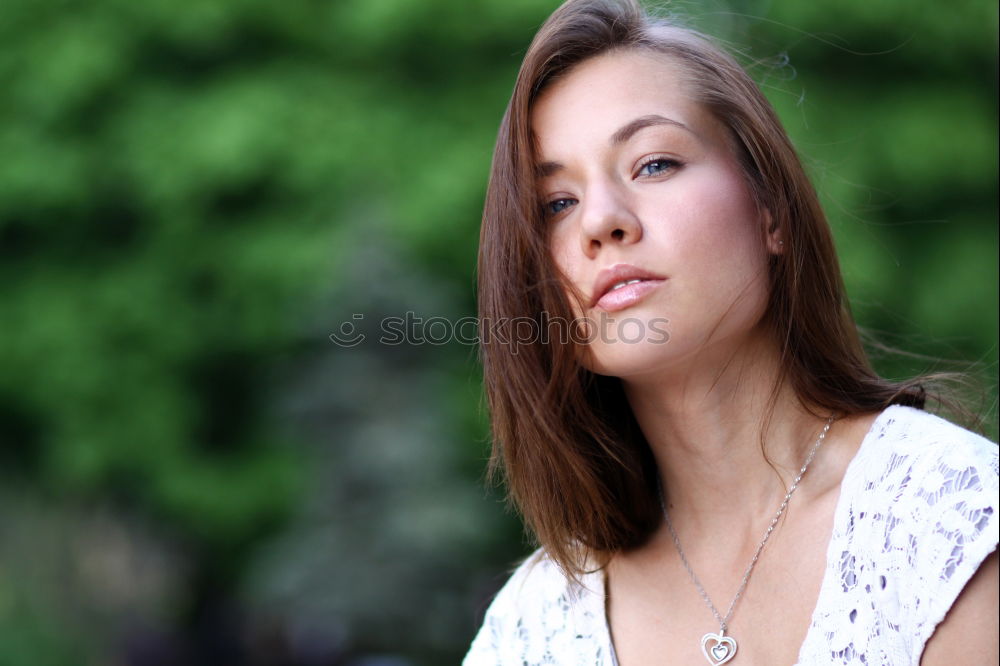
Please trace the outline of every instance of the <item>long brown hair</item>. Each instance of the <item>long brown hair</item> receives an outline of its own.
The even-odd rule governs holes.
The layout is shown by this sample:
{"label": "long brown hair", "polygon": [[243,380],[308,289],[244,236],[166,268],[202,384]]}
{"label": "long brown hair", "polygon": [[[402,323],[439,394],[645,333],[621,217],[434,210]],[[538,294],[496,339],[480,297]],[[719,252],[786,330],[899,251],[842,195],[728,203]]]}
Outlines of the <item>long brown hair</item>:
{"label": "long brown hair", "polygon": [[[771,412],[782,385],[789,384],[806,408],[842,414],[869,412],[894,404],[923,407],[926,393],[919,380],[891,382],[878,377],[867,359],[847,300],[829,227],[814,190],[775,113],[753,81],[733,58],[696,32],[649,17],[635,0],[568,0],[544,23],[527,51],[498,134],[482,222],[478,277],[480,322],[501,331],[503,322],[526,322],[542,333],[551,321],[571,321],[574,315],[549,252],[538,198],[530,115],[535,98],[553,81],[583,61],[611,50],[636,49],[660,54],[681,66],[693,97],[727,129],[753,198],[782,232],[784,253],[770,257],[770,297],[765,318],[781,350],[780,374],[771,394]],[[611,553],[640,546],[663,519],[657,496],[657,470],[648,445],[632,415],[618,379],[595,375],[580,365],[577,347],[555,339],[484,335],[481,350],[494,442],[491,471],[504,473],[511,499],[540,543],[571,576],[580,574],[588,557],[601,565]]]}

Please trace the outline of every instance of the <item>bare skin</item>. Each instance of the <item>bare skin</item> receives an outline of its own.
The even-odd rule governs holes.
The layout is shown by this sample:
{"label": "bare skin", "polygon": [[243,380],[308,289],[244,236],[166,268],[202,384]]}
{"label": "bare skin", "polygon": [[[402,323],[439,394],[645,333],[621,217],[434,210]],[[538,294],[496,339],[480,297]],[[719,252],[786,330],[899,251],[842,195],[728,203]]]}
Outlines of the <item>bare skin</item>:
{"label": "bare skin", "polygon": [[[585,363],[595,372],[620,377],[633,411],[655,455],[671,516],[687,556],[720,613],[725,613],[764,531],[829,415],[805,409],[787,386],[777,396],[769,428],[761,430],[779,367],[778,345],[762,322],[767,300],[767,255],[782,253],[781,229],[772,229],[770,214],[753,203],[723,127],[687,94],[679,67],[665,58],[642,52],[620,50],[585,61],[548,88],[536,103],[531,117],[545,174],[538,185],[550,214],[550,242],[554,260],[583,299],[578,314],[596,318],[610,314],[647,323],[664,316],[670,320],[669,344],[623,344],[595,339]],[[767,666],[794,664],[818,597],[841,479],[877,413],[848,415],[837,420],[765,550],[729,625],[739,644],[738,664]],[[607,568],[608,618],[621,666],[661,663],[701,664],[700,636],[719,628],[685,571],[664,526],[642,548],[617,555]],[[955,643],[974,641],[972,653],[996,661],[996,560],[994,556],[965,592],[929,643],[923,664],[941,664]],[[633,266],[663,278],[609,309],[591,295],[611,267]],[[984,632],[981,618],[989,618],[995,631]]]}
{"label": "bare skin", "polygon": [[[839,420],[832,428],[821,450],[823,464],[810,469],[778,529],[772,535],[733,616],[728,633],[739,641],[739,664],[794,664],[807,630],[819,594],[836,503],[839,497],[839,480],[876,415],[871,414]],[[703,663],[699,641],[704,632],[718,632],[718,625],[688,577],[666,528],[661,528],[644,548],[616,556],[607,570],[608,616],[620,664]],[[674,522],[689,560],[720,613],[724,615],[764,531],[782,498],[776,497],[772,505],[748,519],[748,524],[730,524],[724,513],[715,521],[696,521],[673,505]],[[734,502],[730,502],[729,515],[735,515]]]}

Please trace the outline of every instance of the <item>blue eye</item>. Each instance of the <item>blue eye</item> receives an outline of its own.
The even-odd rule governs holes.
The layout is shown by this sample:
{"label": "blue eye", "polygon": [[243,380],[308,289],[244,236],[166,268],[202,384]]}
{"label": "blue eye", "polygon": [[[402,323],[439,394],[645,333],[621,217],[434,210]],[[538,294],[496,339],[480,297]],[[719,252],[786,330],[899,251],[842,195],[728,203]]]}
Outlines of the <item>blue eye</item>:
{"label": "blue eye", "polygon": [[560,198],[547,202],[544,206],[544,212],[550,216],[556,215],[576,203],[576,200],[571,198]]}
{"label": "blue eye", "polygon": [[639,176],[654,176],[663,174],[682,165],[676,160],[665,158],[654,158],[641,165],[637,174]]}

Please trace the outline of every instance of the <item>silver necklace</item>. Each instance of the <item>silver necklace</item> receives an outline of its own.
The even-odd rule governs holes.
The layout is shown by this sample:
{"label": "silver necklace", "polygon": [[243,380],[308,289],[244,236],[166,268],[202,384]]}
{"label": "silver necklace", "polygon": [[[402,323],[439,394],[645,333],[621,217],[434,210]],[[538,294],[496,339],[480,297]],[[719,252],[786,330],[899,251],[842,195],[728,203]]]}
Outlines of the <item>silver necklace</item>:
{"label": "silver necklace", "polygon": [[720,615],[689,563],[682,548],[677,534],[671,522],[661,490],[661,502],[666,523],[681,560],[690,578],[720,626],[719,633],[708,632],[701,638],[701,651],[710,664],[717,666],[727,663],[735,657],[738,646],[734,638],[725,635],[736,605],[746,588],[753,570],[767,542],[788,505],[791,498],[821,445],[834,419],[831,414],[799,472],[786,493],[782,502],[766,530],[744,574],[740,585],[724,617]]}

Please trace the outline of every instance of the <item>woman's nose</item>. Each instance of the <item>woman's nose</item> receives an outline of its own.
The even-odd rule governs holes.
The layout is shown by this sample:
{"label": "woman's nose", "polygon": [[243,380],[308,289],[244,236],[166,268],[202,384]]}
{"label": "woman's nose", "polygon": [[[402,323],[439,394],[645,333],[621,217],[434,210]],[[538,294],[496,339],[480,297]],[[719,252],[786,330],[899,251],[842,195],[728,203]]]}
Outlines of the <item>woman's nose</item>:
{"label": "woman's nose", "polygon": [[583,205],[580,234],[581,248],[586,256],[593,258],[606,245],[635,243],[641,238],[642,228],[638,218],[633,210],[626,193],[613,186],[603,186],[589,191]]}

